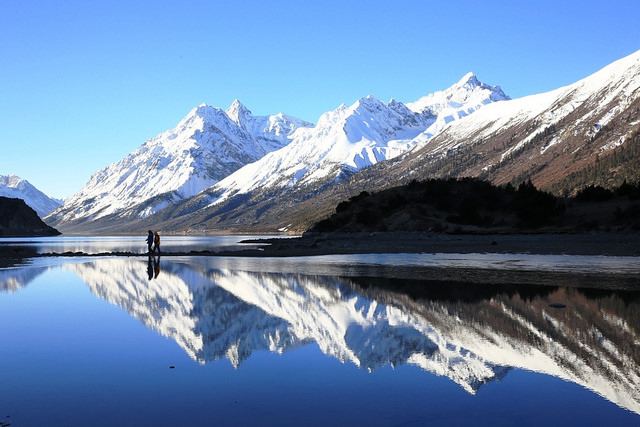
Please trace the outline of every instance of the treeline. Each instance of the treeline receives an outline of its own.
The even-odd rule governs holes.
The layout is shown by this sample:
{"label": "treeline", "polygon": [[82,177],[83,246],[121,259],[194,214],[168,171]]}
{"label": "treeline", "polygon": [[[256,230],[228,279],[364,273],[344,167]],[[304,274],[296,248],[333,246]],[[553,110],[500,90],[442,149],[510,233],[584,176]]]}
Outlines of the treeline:
{"label": "treeline", "polygon": [[450,178],[445,180],[439,179],[432,179],[424,181],[413,181],[406,186],[393,188],[372,194],[365,191],[354,197],[337,205],[335,214],[315,225],[311,230],[318,231],[369,231],[419,230],[452,231],[465,225],[481,228],[501,227],[536,228],[552,222],[552,219],[563,212],[564,207],[554,195],[536,189],[529,180],[516,188],[510,185],[498,187],[488,182],[471,178]]}
{"label": "treeline", "polygon": [[[486,181],[473,178],[450,178],[413,181],[405,186],[388,189],[375,193],[363,192],[337,205],[333,215],[317,223],[311,230],[320,232],[337,231],[426,231],[453,232],[494,231],[498,232],[548,230],[573,230],[586,227],[591,229],[603,226],[614,226],[640,229],[638,218],[640,191],[640,186],[624,183],[613,190],[597,186],[586,187],[574,198],[557,197],[550,193],[537,189],[529,179],[516,187],[512,185],[496,186]],[[610,213],[606,214],[606,209],[593,209],[593,203],[604,203],[615,199],[623,202],[609,207]]]}
{"label": "treeline", "polygon": [[625,143],[605,155],[598,156],[593,164],[579,171],[570,174],[559,182],[547,188],[551,193],[562,195],[569,195],[574,194],[576,190],[591,186],[596,186],[613,189],[627,183],[640,183],[640,127],[638,127],[626,139]]}

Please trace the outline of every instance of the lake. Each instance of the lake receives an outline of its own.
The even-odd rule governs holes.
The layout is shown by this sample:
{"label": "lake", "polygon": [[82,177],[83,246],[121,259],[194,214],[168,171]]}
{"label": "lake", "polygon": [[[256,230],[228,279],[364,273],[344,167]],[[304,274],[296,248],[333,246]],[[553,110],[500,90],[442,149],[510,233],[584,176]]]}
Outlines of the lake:
{"label": "lake", "polygon": [[[42,257],[13,262],[0,270],[0,426],[159,425],[514,425],[640,425],[640,257],[561,256],[517,254],[383,254],[284,258],[182,257]],[[25,248],[37,252],[73,252],[96,253],[127,250],[145,252],[144,236],[103,238],[0,239],[0,245]],[[168,236],[163,239],[165,250],[197,250],[236,247],[248,236],[187,237]]]}

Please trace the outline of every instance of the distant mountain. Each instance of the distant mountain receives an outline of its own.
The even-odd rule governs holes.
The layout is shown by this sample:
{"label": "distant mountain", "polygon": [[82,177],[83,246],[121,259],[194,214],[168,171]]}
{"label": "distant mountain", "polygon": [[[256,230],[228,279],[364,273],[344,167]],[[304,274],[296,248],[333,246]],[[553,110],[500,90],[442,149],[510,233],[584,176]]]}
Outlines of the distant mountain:
{"label": "distant mountain", "polygon": [[226,111],[203,104],[193,109],[175,128],[147,141],[143,145],[123,159],[95,173],[86,185],[49,216],[48,221],[54,224],[75,224],[96,220],[109,215],[127,218],[145,217],[171,204],[194,195],[217,182],[246,164],[262,158],[266,153],[282,147],[290,142],[292,135],[298,128],[312,126],[307,122],[282,114],[270,116],[253,116],[247,108],[236,100]]}
{"label": "distant mountain", "polygon": [[24,200],[26,204],[35,210],[39,217],[43,217],[61,205],[62,201],[50,197],[45,194],[33,186],[26,180],[14,175],[10,175],[4,176],[0,175],[0,196],[10,198],[18,198]]}
{"label": "distant mountain", "polygon": [[23,199],[0,197],[0,237],[27,236],[51,236],[60,234],[61,233],[44,223],[33,209],[26,204]]}

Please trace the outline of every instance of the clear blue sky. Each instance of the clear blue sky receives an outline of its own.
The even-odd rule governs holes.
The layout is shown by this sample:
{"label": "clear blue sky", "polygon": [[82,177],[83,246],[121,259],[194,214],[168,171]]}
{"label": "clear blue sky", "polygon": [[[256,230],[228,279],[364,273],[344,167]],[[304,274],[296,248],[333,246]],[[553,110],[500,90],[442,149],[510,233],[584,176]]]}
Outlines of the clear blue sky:
{"label": "clear blue sky", "polygon": [[1,0],[0,5],[0,175],[16,173],[52,197],[70,196],[81,188],[96,171],[124,157],[148,139],[175,126],[194,106],[203,103],[226,109],[236,97],[257,116],[282,112],[314,122],[325,112],[370,94],[386,102],[393,98],[407,103],[453,84],[470,70],[487,84],[498,85],[513,98],[550,90],[577,81],[614,61],[640,49],[639,0],[579,1],[373,1],[243,1],[146,1]]}

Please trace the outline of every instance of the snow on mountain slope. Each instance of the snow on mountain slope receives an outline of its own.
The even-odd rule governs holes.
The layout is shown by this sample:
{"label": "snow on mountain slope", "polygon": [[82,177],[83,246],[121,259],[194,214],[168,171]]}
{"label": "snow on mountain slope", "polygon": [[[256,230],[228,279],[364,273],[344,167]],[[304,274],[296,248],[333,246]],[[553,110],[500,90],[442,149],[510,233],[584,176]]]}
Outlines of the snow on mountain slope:
{"label": "snow on mountain slope", "polygon": [[482,107],[491,103],[510,99],[498,86],[493,87],[479,81],[473,73],[468,73],[461,80],[446,91],[440,91],[426,96],[413,103],[408,103],[407,107],[413,111],[420,113],[430,112],[438,118],[423,132],[423,136],[430,137],[436,134],[448,124],[471,114]]}
{"label": "snow on mountain slope", "polygon": [[0,176],[0,196],[11,198],[18,198],[24,200],[27,205],[36,211],[37,214],[42,218],[61,205],[62,201],[47,196],[32,185],[26,180],[14,175]]}
{"label": "snow on mountain slope", "polygon": [[193,109],[175,128],[147,141],[143,145],[123,159],[95,173],[84,187],[50,216],[54,223],[85,219],[98,219],[163,195],[137,215],[144,217],[166,206],[172,202],[189,197],[210,186],[239,168],[262,157],[268,152],[286,145],[295,129],[312,125],[303,121],[281,114],[275,116],[255,117],[237,99],[226,111],[203,104]]}
{"label": "snow on mountain slope", "polygon": [[[504,129],[511,128],[538,119],[536,127],[541,129],[558,123],[581,107],[586,110],[582,116],[572,122],[567,134],[581,132],[586,137],[594,136],[620,111],[640,96],[640,50],[607,66],[595,73],[573,84],[552,91],[489,105],[466,120],[452,123],[434,139],[430,141],[432,134],[426,133],[417,138],[418,145],[422,146],[431,143],[433,152],[445,152],[460,145],[490,137]],[[520,149],[535,137],[535,132],[502,154],[502,158]],[[601,150],[607,150],[625,142],[617,139],[604,143]],[[542,153],[561,139],[557,139],[541,148]],[[640,123],[640,119],[636,119],[635,124]]]}
{"label": "snow on mountain slope", "polygon": [[272,152],[256,162],[245,166],[215,185],[214,190],[219,193],[213,204],[238,194],[247,193],[258,188],[273,187],[287,188],[295,185],[308,184],[318,181],[332,181],[339,180],[361,169],[405,153],[416,144],[415,138],[420,135],[433,135],[446,124],[466,116],[492,102],[509,99],[499,87],[493,87],[480,83],[474,75],[470,73],[449,89],[422,98],[414,103],[405,105],[392,99],[387,105],[371,96],[359,100],[349,107],[342,105],[335,110],[322,115],[315,127],[299,129],[294,133],[292,142],[284,148]]}

